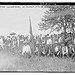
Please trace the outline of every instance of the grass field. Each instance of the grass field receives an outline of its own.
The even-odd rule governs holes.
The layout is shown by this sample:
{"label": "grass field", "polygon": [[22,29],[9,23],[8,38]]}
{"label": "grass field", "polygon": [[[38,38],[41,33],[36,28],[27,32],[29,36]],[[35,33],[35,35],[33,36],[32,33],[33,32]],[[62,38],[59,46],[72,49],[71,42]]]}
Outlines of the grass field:
{"label": "grass field", "polygon": [[29,58],[21,57],[7,53],[8,52],[3,53],[5,52],[1,52],[0,55],[0,71],[39,71],[37,72],[41,71],[56,72],[75,72],[75,62],[71,62],[73,61],[69,58],[70,59],[66,58],[68,59],[63,59],[55,57],[51,58],[53,57],[39,57],[37,56],[33,58]]}

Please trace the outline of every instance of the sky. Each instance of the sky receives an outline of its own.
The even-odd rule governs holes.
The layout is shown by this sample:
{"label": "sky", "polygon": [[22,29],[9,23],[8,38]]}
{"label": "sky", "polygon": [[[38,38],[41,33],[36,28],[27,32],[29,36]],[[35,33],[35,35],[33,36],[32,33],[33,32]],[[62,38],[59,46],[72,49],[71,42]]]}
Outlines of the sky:
{"label": "sky", "polygon": [[41,22],[42,22],[41,19],[43,17],[44,13],[46,10],[46,8],[44,8],[33,6],[35,7],[31,6],[30,7],[28,6],[23,5],[25,6],[21,5],[23,6],[20,5],[18,8],[15,6],[10,5],[8,6],[7,4],[5,7],[4,5],[4,9],[1,5],[0,8],[0,37],[2,35],[6,36],[13,32],[14,32],[18,35],[19,34],[25,35],[29,35],[29,28],[30,24],[29,21],[29,17],[30,15],[32,28],[33,34],[34,35],[43,34],[44,35],[50,32],[48,31],[50,30],[46,31],[42,31],[38,30],[39,28],[38,24]]}
{"label": "sky", "polygon": [[44,31],[37,30],[39,29],[38,23],[39,24],[41,21],[41,19],[44,14],[44,13],[46,9],[45,8],[41,8],[37,7],[38,8],[32,7],[34,8],[30,7],[26,7],[26,5],[23,9],[22,7],[20,8],[13,7],[12,5],[10,6],[5,6],[5,8],[2,8],[0,5],[0,35],[2,35],[6,36],[10,34],[12,32],[16,32],[14,33],[19,34],[28,35],[29,33],[29,24],[30,26],[29,19],[29,15],[31,19],[31,23],[34,36],[35,35],[42,33],[43,35]]}

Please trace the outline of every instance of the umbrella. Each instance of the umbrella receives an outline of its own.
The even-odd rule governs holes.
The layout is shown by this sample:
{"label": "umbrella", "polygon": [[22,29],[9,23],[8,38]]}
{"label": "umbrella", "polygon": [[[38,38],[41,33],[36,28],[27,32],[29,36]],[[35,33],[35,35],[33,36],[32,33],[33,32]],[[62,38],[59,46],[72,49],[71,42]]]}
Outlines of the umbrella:
{"label": "umbrella", "polygon": [[12,32],[14,33],[10,33],[10,35],[16,35],[16,33]]}

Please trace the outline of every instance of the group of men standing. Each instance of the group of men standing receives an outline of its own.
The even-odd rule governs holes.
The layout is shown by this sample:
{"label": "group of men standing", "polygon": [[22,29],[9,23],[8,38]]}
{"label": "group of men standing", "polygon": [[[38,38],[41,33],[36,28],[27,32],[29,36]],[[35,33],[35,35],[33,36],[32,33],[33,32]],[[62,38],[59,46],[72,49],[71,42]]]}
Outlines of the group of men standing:
{"label": "group of men standing", "polygon": [[16,54],[20,53],[21,55],[25,55],[25,53],[29,55],[30,56],[36,56],[34,55],[43,56],[51,56],[66,57],[64,56],[68,57],[72,57],[70,56],[74,57],[75,55],[75,35],[71,33],[67,33],[67,36],[65,40],[65,42],[64,44],[63,37],[64,39],[64,34],[62,33],[57,35],[57,34],[50,35],[48,34],[44,36],[41,35],[43,34],[41,34],[37,36],[33,36],[31,24],[31,19],[30,22],[30,35],[28,36],[20,35],[16,35],[16,33],[12,33],[8,36],[5,38],[4,36],[0,36],[0,49],[3,50],[8,50],[12,52],[13,52],[13,54],[17,53]]}

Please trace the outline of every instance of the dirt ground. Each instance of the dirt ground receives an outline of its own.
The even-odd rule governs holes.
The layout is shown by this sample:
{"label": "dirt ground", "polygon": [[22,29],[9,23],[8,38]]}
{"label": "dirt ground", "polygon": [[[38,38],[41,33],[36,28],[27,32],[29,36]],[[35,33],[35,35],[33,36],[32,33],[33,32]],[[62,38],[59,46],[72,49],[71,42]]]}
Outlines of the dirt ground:
{"label": "dirt ground", "polygon": [[75,62],[71,62],[73,61],[69,58],[65,59],[63,59],[55,57],[39,57],[37,56],[33,58],[29,58],[21,57],[7,53],[5,52],[6,53],[2,52],[0,54],[0,71],[26,71],[30,72],[28,71],[34,72],[35,71],[40,72],[44,71],[45,72],[75,72]]}

